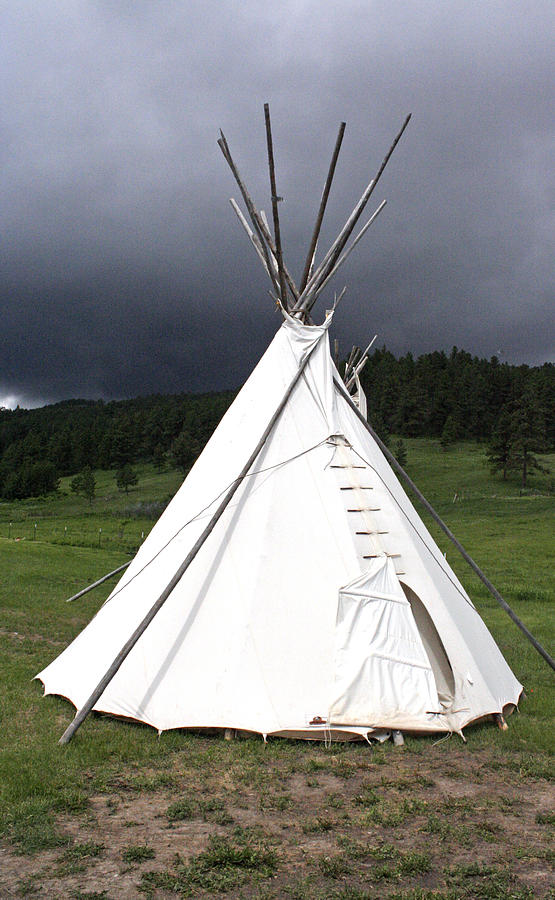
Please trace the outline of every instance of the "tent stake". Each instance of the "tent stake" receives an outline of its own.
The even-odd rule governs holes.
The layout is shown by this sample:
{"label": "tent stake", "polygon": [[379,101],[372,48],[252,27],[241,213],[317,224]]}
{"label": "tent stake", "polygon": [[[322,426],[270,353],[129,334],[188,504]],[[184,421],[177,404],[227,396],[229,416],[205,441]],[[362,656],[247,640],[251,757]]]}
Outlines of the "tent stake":
{"label": "tent stake", "polygon": [[518,616],[508,604],[451,531],[401,466],[358,409],[346,391],[345,387],[334,377],[334,383],[366,429],[374,439],[391,465],[402,477],[439,526],[458,550],[498,603],[525,635],[532,645],[555,671],[555,661],[536,639]]}
{"label": "tent stake", "polygon": [[131,562],[129,561],[107,574],[66,600],[66,602],[71,602],[79,598],[122,571],[128,568]]}
{"label": "tent stake", "polygon": [[69,742],[77,730],[88,715],[141,636],[164,604],[183,576],[212,531],[254,463],[285,406],[296,385],[300,379],[313,352],[326,332],[322,334],[306,355],[289,384],[283,397],[265,429],[258,443],[238,476],[231,485],[214,514],[179,568],[162,593],[122,648],[84,705],[76,714],[73,720],[59,740],[59,744],[63,745]]}
{"label": "tent stake", "polygon": [[299,288],[301,294],[307,283],[317,244],[322,222],[326,207],[343,138],[346,125],[346,122],[341,122],[328,173],[322,195],[316,221]]}
{"label": "tent stake", "polygon": [[269,104],[265,103],[264,108],[266,132],[271,194],[274,228],[274,233],[279,280],[281,296],[281,301],[285,309],[288,310],[287,290],[283,266],[283,260],[278,207],[278,203],[281,198],[277,196],[277,192],[275,176],[275,171]]}

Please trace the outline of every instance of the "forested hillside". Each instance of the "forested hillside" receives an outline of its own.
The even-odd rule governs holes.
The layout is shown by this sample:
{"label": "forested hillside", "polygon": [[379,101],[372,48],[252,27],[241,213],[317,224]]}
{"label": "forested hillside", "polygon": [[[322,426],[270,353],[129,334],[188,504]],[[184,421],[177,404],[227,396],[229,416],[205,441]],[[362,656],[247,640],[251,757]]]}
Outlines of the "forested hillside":
{"label": "forested hillside", "polygon": [[86,466],[104,469],[117,469],[140,460],[150,460],[161,466],[172,448],[176,451],[171,461],[188,468],[213,431],[234,396],[231,392],[209,394],[156,395],[129,400],[106,402],[102,401],[70,400],[32,410],[0,410],[0,496],[10,500],[48,492],[55,488],[59,477],[78,473]]}
{"label": "forested hillside", "polygon": [[539,367],[513,366],[501,362],[495,357],[490,360],[480,359],[455,347],[448,356],[443,350],[425,354],[415,360],[410,353],[397,360],[385,347],[373,353],[362,373],[361,380],[368,400],[369,418],[386,430],[408,436],[440,437],[447,430],[450,440],[464,439],[489,440],[502,410],[525,404],[530,407],[545,449],[553,449],[555,445],[555,365],[547,363]]}
{"label": "forested hillside", "polygon": [[[539,367],[512,366],[495,359],[479,359],[455,348],[450,354],[437,351],[414,359],[410,353],[398,359],[384,347],[372,354],[361,376],[367,396],[370,420],[384,437],[390,432],[409,437],[428,436],[440,438],[443,446],[460,439],[469,438],[492,443],[492,459],[504,473],[517,452],[527,454],[555,449],[555,366],[549,363]],[[80,472],[86,467],[117,470],[139,461],[152,461],[160,467],[168,462],[187,471],[235,396],[232,392],[204,394],[156,395],[121,401],[70,400],[37,409],[0,410],[0,498],[14,499],[43,494],[55,489],[59,478]]]}

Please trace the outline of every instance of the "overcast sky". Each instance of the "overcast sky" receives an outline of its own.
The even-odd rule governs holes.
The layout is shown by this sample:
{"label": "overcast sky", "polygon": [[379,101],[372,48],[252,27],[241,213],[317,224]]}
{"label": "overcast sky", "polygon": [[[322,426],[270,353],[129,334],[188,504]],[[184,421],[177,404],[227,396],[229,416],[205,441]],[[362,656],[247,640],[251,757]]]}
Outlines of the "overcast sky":
{"label": "overcast sky", "polygon": [[[349,287],[333,323],[344,353],[378,333],[378,341],[399,354],[459,346],[477,355],[533,364],[554,360],[553,202],[555,143],[553,42],[555,6],[546,0],[454,0],[253,2],[152,0],[7,0],[1,6],[2,60],[0,405],[34,405],[72,397],[117,398],[151,393],[236,388],[248,375],[281,321],[267,292],[266,277],[227,200],[239,193],[216,143],[220,126],[258,206],[270,213],[263,103],[270,102],[285,258],[292,272],[300,274],[340,120],[348,124],[320,244],[325,250],[370,180],[408,111],[413,117],[372,199],[373,208],[385,197],[389,203],[340,273],[332,288]],[[320,320],[326,298],[313,311]]]}

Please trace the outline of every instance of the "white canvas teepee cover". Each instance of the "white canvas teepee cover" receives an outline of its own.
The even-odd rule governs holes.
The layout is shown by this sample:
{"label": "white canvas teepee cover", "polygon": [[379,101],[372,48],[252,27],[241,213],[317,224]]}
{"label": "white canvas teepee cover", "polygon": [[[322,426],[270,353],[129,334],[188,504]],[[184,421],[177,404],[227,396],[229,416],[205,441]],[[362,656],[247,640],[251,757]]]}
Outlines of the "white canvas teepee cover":
{"label": "white canvas teepee cover", "polygon": [[481,619],[413,508],[386,461],[333,381],[335,370],[329,353],[327,327],[305,326],[287,316],[274,340],[208,443],[176,496],[152,531],[111,596],[83,632],[40,675],[47,694],[60,694],[81,708],[121,648],[173,576],[258,441],[304,357],[313,351],[302,375],[254,465],[193,562],[101,696],[94,709],[139,720],[162,730],[178,727],[229,727],[262,733],[314,736],[325,727],[338,735],[391,727],[433,731],[460,730],[466,723],[517,702],[521,689]]}

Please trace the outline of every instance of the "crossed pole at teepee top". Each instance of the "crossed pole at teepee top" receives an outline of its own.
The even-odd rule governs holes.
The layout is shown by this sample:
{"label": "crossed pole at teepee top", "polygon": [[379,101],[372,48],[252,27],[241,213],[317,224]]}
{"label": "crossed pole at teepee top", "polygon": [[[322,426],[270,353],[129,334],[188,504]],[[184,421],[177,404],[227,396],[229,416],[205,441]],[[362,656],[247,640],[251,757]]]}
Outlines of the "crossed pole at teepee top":
{"label": "crossed pole at teepee top", "polygon": [[218,143],[237,183],[252,223],[252,230],[248,225],[235,200],[231,198],[232,205],[264,265],[283,308],[303,320],[308,320],[311,310],[322,291],[365,234],[385,205],[384,200],[363,227],[349,248],[345,248],[366,206],[411,118],[410,113],[406,118],[376,173],[367,186],[337,237],[317,267],[313,269],[317,244],[346,124],[341,123],[321,198],[320,204],[299,288],[295,284],[283,260],[278,209],[278,202],[281,198],[277,195],[269,106],[264,104],[274,230],[273,239],[262,212],[257,210],[234,161],[225,135],[221,131]]}

